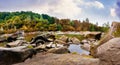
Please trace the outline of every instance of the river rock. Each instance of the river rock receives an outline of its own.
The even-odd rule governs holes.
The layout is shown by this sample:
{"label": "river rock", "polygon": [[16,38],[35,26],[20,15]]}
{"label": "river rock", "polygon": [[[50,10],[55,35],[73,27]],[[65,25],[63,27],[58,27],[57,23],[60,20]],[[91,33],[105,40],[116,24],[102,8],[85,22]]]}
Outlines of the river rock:
{"label": "river rock", "polygon": [[101,61],[101,65],[120,65],[120,38],[114,38],[110,40],[97,48],[97,52],[96,57],[100,59]]}
{"label": "river rock", "polygon": [[59,39],[55,40],[55,43],[60,44],[67,44],[67,43],[61,40],[57,40]]}
{"label": "river rock", "polygon": [[4,38],[0,38],[0,43],[6,42],[6,39]]}
{"label": "river rock", "polygon": [[17,40],[6,44],[6,47],[14,47],[23,45],[27,44],[27,42],[23,40]]}
{"label": "river rock", "polygon": [[90,51],[90,44],[85,44],[81,45],[81,48],[85,50]]}
{"label": "river rock", "polygon": [[84,44],[89,44],[89,41],[86,39],[83,40],[79,43]]}
{"label": "river rock", "polygon": [[56,48],[57,47],[58,48],[63,47],[63,44],[56,44],[58,43],[54,44],[53,42],[50,42],[50,43],[46,45],[46,47],[51,48]]}
{"label": "river rock", "polygon": [[87,38],[92,38],[93,39],[100,40],[102,33],[100,32],[90,32],[84,36]]}
{"label": "river rock", "polygon": [[76,44],[80,44],[80,40],[78,38],[74,37],[70,39],[72,43]]}
{"label": "river rock", "polygon": [[36,54],[36,53],[34,49],[26,49],[27,46],[19,46],[21,47],[8,48],[4,48],[0,47],[0,65],[11,65],[15,63],[24,62],[26,59],[31,58],[32,58],[33,55]]}
{"label": "river rock", "polygon": [[49,53],[62,54],[71,52],[65,47],[60,47],[62,48],[53,48],[48,50]]}
{"label": "river rock", "polygon": [[68,37],[64,35],[63,35],[58,39],[65,42],[67,42]]}

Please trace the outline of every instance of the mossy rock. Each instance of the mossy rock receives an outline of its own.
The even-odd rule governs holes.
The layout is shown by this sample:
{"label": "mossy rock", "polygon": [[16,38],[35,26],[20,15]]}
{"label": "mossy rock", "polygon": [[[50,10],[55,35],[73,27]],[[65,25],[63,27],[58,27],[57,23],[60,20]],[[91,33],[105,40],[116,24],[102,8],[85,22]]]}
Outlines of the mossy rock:
{"label": "mossy rock", "polygon": [[72,52],[72,54],[79,54],[76,52]]}
{"label": "mossy rock", "polygon": [[26,47],[32,49],[34,47],[31,45],[29,45]]}
{"label": "mossy rock", "polygon": [[120,25],[118,29],[117,27],[117,30],[112,34],[116,37],[120,37]]}

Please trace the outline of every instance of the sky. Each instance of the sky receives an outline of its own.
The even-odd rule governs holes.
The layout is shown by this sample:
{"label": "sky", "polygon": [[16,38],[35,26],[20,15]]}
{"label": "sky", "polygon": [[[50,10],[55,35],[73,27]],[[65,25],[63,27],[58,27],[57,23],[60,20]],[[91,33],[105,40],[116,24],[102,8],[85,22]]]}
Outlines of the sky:
{"label": "sky", "polygon": [[120,17],[120,0],[0,0],[0,11],[2,12],[7,11],[7,12],[11,11],[9,12],[18,11],[32,11],[36,13],[43,14],[47,14],[51,16],[56,17],[61,19],[62,18],[68,18],[74,20],[72,19],[82,20],[80,21],[87,19],[85,18],[89,18],[90,22],[94,23],[94,24],[98,22],[99,25],[101,25],[108,22],[111,23],[114,21],[119,21]]}

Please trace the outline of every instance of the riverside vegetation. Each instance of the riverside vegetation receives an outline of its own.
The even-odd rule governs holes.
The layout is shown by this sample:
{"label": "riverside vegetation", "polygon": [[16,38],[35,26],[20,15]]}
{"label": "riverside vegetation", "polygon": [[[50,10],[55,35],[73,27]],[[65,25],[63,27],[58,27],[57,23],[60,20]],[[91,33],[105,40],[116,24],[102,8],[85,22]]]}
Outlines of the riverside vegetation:
{"label": "riverside vegetation", "polygon": [[98,23],[94,24],[90,23],[88,18],[85,18],[87,19],[82,21],[78,20],[63,19],[59,19],[55,17],[50,16],[46,14],[42,14],[34,13],[30,11],[23,11],[19,12],[0,12],[0,31],[1,35],[3,33],[12,33],[17,31],[18,30],[24,30],[26,32],[41,31],[99,31],[103,32],[107,31],[109,27],[109,23],[102,24],[104,25],[102,26],[98,26]]}

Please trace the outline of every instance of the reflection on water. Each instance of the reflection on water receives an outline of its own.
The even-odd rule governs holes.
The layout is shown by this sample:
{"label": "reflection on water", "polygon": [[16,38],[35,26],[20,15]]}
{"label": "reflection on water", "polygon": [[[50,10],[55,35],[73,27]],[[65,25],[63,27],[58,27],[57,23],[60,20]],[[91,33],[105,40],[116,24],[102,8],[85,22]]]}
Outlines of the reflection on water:
{"label": "reflection on water", "polygon": [[69,44],[71,45],[67,48],[71,51],[69,52],[76,52],[80,54],[85,54],[89,55],[89,52],[81,48],[80,45],[73,44]]}

